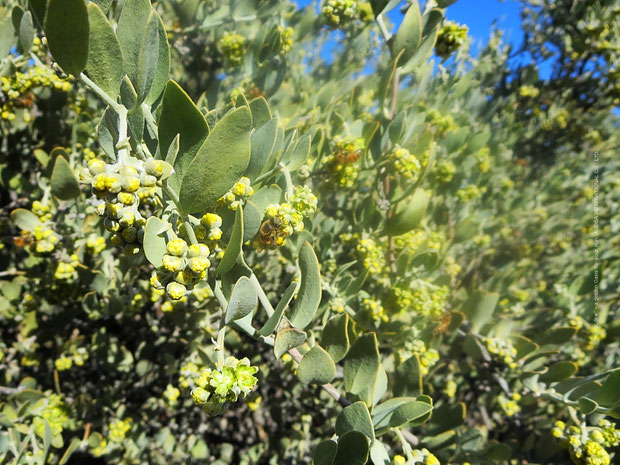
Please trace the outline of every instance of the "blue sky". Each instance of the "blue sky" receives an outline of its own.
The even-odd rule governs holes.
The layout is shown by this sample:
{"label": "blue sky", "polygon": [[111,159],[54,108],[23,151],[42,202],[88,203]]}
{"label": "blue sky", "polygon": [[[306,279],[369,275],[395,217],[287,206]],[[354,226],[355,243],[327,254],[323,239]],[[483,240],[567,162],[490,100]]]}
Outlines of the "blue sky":
{"label": "blue sky", "polygon": [[[520,14],[520,3],[515,0],[459,0],[446,8],[446,18],[468,26],[470,36],[473,42],[472,51],[475,55],[487,41],[493,27],[505,30],[504,40],[510,42],[515,48],[521,45],[523,34],[520,28],[521,23]],[[402,20],[400,9],[396,8],[387,15],[395,25],[399,25]],[[296,0],[301,7],[315,3],[309,0]],[[543,66],[540,73],[544,76],[549,74],[549,69]],[[423,9],[424,0],[420,2]],[[324,51],[329,55],[329,50]]]}

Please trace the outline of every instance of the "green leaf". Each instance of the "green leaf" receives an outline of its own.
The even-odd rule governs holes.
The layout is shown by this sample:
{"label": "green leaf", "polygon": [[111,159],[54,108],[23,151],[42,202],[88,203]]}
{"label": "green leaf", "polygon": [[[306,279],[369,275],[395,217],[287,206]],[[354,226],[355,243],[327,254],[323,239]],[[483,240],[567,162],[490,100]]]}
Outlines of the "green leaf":
{"label": "green leaf", "polygon": [[498,463],[506,463],[511,459],[512,455],[512,451],[511,447],[506,444],[503,444],[496,441],[490,441],[488,446],[484,453],[484,457],[488,458]]}
{"label": "green leaf", "polygon": [[249,105],[251,111],[253,122],[253,128],[260,128],[269,122],[272,118],[272,114],[268,104],[264,97],[258,97],[250,102]]}
{"label": "green leaf", "polygon": [[249,278],[242,276],[236,283],[232,291],[225,314],[225,323],[228,324],[232,321],[238,320],[253,312],[257,305],[258,299],[256,288]]}
{"label": "green leaf", "polygon": [[19,26],[19,39],[21,47],[24,53],[27,53],[32,45],[34,37],[34,30],[32,14],[28,10],[22,17]]}
{"label": "green leaf", "polygon": [[50,182],[52,194],[60,200],[69,200],[79,196],[80,192],[79,184],[67,160],[62,156],[57,156],[55,162],[54,167],[51,175]]}
{"label": "green leaf", "polygon": [[58,465],[62,465],[66,464],[69,459],[74,452],[80,447],[81,442],[82,441],[76,438],[73,438],[73,439],[67,448],[65,452],[61,458]]}
{"label": "green leaf", "polygon": [[312,138],[312,134],[308,132],[301,137],[298,141],[287,163],[287,167],[290,171],[294,171],[298,169],[304,165],[310,153]]}
{"label": "green leaf", "polygon": [[289,350],[302,344],[306,340],[307,336],[304,331],[294,328],[285,328],[278,332],[275,338],[274,345],[274,353],[276,358],[279,358]]}
{"label": "green leaf", "polygon": [[313,465],[332,465],[336,456],[337,452],[338,446],[336,442],[331,440],[326,440],[319,443],[315,448],[313,452]]}
{"label": "green leaf", "polygon": [[89,3],[87,8],[90,27],[89,32],[89,44],[88,59],[86,65],[86,70],[91,80],[96,84],[114,100],[119,95],[121,80],[123,76],[122,61],[122,54],[120,44],[111,25],[102,11],[95,3]]}
{"label": "green leaf", "polygon": [[299,267],[301,274],[300,288],[293,312],[290,319],[292,325],[298,328],[302,329],[308,326],[312,321],[315,315],[321,300],[321,288],[319,266],[318,260],[312,247],[306,240],[301,247],[299,255]]}
{"label": "green leaf", "polygon": [[39,217],[31,211],[25,209],[19,208],[11,211],[10,216],[11,221],[16,225],[22,230],[29,231],[33,231],[37,226],[41,225],[41,221]]}
{"label": "green leaf", "polygon": [[389,465],[392,463],[390,459],[388,451],[386,447],[383,443],[376,439],[372,441],[370,451],[370,457],[374,465]]}
{"label": "green leaf", "polygon": [[409,8],[406,13],[402,22],[394,39],[392,50],[394,55],[398,55],[402,50],[403,52],[399,61],[405,63],[414,55],[421,43],[422,37],[422,18],[419,5],[417,0],[413,0]]}
{"label": "green leaf", "polygon": [[368,459],[369,453],[369,441],[366,435],[357,431],[349,431],[339,438],[338,443],[338,448],[336,456],[333,463],[335,465],[365,465]]}
{"label": "green leaf", "polygon": [[244,215],[244,233],[243,242],[249,241],[259,232],[263,216],[262,212],[252,201],[248,200],[245,204]]}
{"label": "green leaf", "polygon": [[419,358],[419,357],[416,353],[398,366],[394,371],[394,382],[393,391],[395,396],[408,396],[415,397],[423,393],[422,375]]}
{"label": "green leaf", "polygon": [[346,391],[357,396],[369,406],[373,404],[375,387],[378,376],[380,363],[380,357],[375,333],[369,333],[359,337],[352,346],[344,360],[344,383]]}
{"label": "green leaf", "polygon": [[236,211],[235,216],[235,220],[231,236],[224,253],[224,255],[216,269],[216,274],[221,275],[225,273],[231,269],[241,254],[243,241],[243,210],[241,206],[239,206]]}
{"label": "green leaf", "polygon": [[206,139],[209,132],[207,124],[203,115],[190,98],[175,81],[169,80],[166,86],[161,106],[161,113],[158,123],[159,151],[161,155],[168,153],[169,148],[175,138],[180,134],[178,153],[173,164],[175,172],[168,180],[169,185],[177,192],[180,187],[183,176],[187,169]]}
{"label": "green leaf", "polygon": [[358,401],[346,407],[341,411],[336,420],[335,431],[340,437],[349,431],[358,431],[364,433],[369,439],[373,440],[375,439],[374,428],[368,408],[364,402]]}
{"label": "green leaf", "polygon": [[585,415],[588,415],[594,412],[598,407],[598,406],[597,402],[593,401],[593,400],[586,397],[582,397],[578,399],[578,403],[580,411]]}
{"label": "green leaf", "polygon": [[150,91],[158,68],[159,51],[159,26],[160,18],[154,10],[152,10],[147,20],[146,27],[143,35],[138,58],[136,80],[135,78],[136,86],[140,104],[144,100]]}
{"label": "green leaf", "polygon": [[145,99],[145,103],[150,105],[157,101],[164,90],[169,79],[170,69],[170,47],[168,42],[166,29],[160,16],[155,12],[158,28],[158,39],[159,43],[158,52],[157,67],[154,75],[152,84],[149,92]]}
{"label": "green leaf", "polygon": [[89,24],[87,7],[85,0],[49,0],[45,22],[45,31],[49,48],[56,62],[68,73],[77,75],[85,69],[88,57],[89,43]]}
{"label": "green leaf", "polygon": [[326,384],[334,379],[336,372],[336,367],[334,362],[327,352],[323,348],[318,345],[314,345],[311,350],[304,355],[297,369],[298,376],[301,382],[305,384]]}
{"label": "green leaf", "polygon": [[265,167],[266,163],[272,152],[276,141],[278,129],[278,118],[274,118],[254,131],[251,136],[251,156],[245,175],[252,181],[258,177]]}
{"label": "green leaf", "polygon": [[266,337],[272,334],[278,326],[283,314],[293,297],[299,284],[294,280],[288,287],[282,297],[275,309],[274,312],[260,330],[259,334]]}
{"label": "green leaf", "polygon": [[118,22],[116,32],[122,51],[123,73],[128,75],[133,83],[136,84],[137,80],[140,53],[144,34],[147,29],[147,23],[152,10],[150,0],[134,0],[124,2],[123,7]]}
{"label": "green leaf", "polygon": [[562,327],[551,328],[546,331],[541,333],[535,338],[536,342],[546,345],[561,345],[566,343],[572,339],[577,332],[577,328],[568,326]]}
{"label": "green leaf", "polygon": [[15,31],[12,22],[11,18],[7,16],[4,20],[0,20],[0,57],[4,58],[8,55],[12,48],[14,44],[15,36]]}
{"label": "green leaf", "polygon": [[143,247],[146,259],[156,268],[160,268],[162,265],[162,261],[163,257],[166,253],[166,238],[162,221],[158,217],[152,216],[146,221],[143,243]]}
{"label": "green leaf", "polygon": [[496,307],[499,298],[499,294],[482,292],[476,291],[478,292],[473,292],[464,304],[464,311],[471,323],[474,330],[478,331],[484,324],[490,320]]}
{"label": "green leaf", "polygon": [[578,367],[575,363],[568,361],[560,361],[550,366],[547,372],[541,375],[539,379],[544,382],[547,383],[559,382],[572,376],[578,371]]}
{"label": "green leaf", "polygon": [[[45,17],[47,6],[48,0],[29,0],[30,8],[34,14],[35,19],[38,21],[39,25],[43,26],[45,21]],[[3,56],[5,55],[0,55]]]}
{"label": "green leaf", "polygon": [[411,421],[421,417],[429,413],[433,407],[429,403],[421,401],[408,397],[397,397],[388,400],[376,406],[373,412],[372,417],[375,429],[399,427]]}
{"label": "green leaf", "polygon": [[327,323],[322,333],[321,342],[334,361],[338,362],[345,357],[350,347],[350,342],[348,333],[349,317],[347,314],[342,314],[330,319]]}
{"label": "green leaf", "polygon": [[605,407],[612,407],[618,405],[620,402],[620,396],[617,395],[620,391],[620,368],[612,371],[603,384],[600,390],[591,397],[599,404]]}
{"label": "green leaf", "polygon": [[250,160],[250,144],[251,116],[247,107],[241,107],[229,113],[216,124],[215,128],[211,131],[183,176],[179,195],[181,207],[189,213],[200,211],[213,207],[218,199],[227,192],[244,173]]}
{"label": "green leaf", "polygon": [[386,224],[385,233],[392,236],[400,235],[408,232],[417,227],[424,216],[430,198],[430,194],[426,190],[418,189],[414,194],[411,199],[406,199],[398,204],[391,218]]}
{"label": "green leaf", "polygon": [[264,211],[267,206],[271,204],[279,203],[282,195],[282,189],[278,185],[272,184],[258,189],[252,197],[252,201],[256,206],[262,215],[264,215]]}

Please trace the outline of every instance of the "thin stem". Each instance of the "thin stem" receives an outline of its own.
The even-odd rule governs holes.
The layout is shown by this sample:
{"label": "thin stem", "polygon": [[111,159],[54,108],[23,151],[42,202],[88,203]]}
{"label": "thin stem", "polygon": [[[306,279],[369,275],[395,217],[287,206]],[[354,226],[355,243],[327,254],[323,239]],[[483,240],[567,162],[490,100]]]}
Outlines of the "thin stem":
{"label": "thin stem", "polygon": [[287,188],[287,194],[289,198],[293,195],[293,185],[291,177],[290,172],[286,166],[282,162],[279,164],[285,177],[286,184]]}
{"label": "thin stem", "polygon": [[222,308],[222,313],[219,325],[217,336],[216,344],[217,358],[217,362],[218,370],[222,371],[224,364],[224,341],[226,328],[225,319],[225,314],[228,303],[226,299],[221,290],[221,286],[220,281],[216,281],[214,289],[214,294],[219,303]]}
{"label": "thin stem", "polygon": [[261,285],[253,272],[250,277],[250,279],[255,286],[258,294],[258,297],[268,317],[271,317],[274,312],[275,311]]}
{"label": "thin stem", "polygon": [[261,175],[257,178],[254,180],[254,184],[256,184],[264,180],[277,172],[281,169],[280,166],[276,166],[276,167]]}
{"label": "thin stem", "polygon": [[376,19],[377,24],[385,41],[387,42],[391,37],[391,35],[388,31],[385,24],[383,19],[383,15],[379,15]]}
{"label": "thin stem", "polygon": [[80,73],[79,77],[81,81],[95,93],[116,112],[119,113],[120,108],[125,108],[119,104],[114,100],[110,96],[91,80],[83,73]]}
{"label": "thin stem", "polygon": [[411,446],[407,440],[405,438],[403,434],[399,428],[392,429],[395,433],[400,442],[404,452],[408,459],[409,460],[415,460]]}

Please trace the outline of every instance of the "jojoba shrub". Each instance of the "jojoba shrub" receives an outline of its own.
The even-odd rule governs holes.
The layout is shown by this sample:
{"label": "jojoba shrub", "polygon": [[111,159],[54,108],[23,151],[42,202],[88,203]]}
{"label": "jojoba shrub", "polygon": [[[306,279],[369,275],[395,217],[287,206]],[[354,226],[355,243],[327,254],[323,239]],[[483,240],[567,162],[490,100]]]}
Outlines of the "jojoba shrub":
{"label": "jojoba shrub", "polygon": [[[467,27],[445,18],[453,1],[328,0],[305,8],[285,0],[5,0],[0,7],[0,231],[0,464],[266,464],[364,465],[567,464],[610,465],[618,460],[620,401],[618,290],[620,286],[618,119],[613,111],[614,89],[602,89],[595,74],[606,68],[605,81],[617,74],[618,9],[609,2],[531,2],[523,8],[527,35],[523,50],[510,50],[497,30],[479,55],[470,54]],[[553,58],[559,67],[548,79],[540,77],[538,61]],[[402,23],[394,26],[385,15],[401,7]],[[511,57],[527,52],[531,62],[514,66]]]}

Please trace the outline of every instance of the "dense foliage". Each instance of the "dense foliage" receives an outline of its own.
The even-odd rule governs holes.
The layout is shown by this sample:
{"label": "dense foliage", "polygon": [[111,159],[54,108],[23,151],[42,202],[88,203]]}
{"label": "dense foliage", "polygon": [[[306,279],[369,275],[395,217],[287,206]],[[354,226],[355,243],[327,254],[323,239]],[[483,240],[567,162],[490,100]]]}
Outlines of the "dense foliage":
{"label": "dense foliage", "polygon": [[[303,9],[285,0],[6,0],[0,8],[0,187],[2,242],[0,258],[0,463],[299,464],[568,464],[609,465],[618,459],[620,404],[619,334],[620,244],[620,162],[613,154],[618,148],[618,66],[620,7],[615,1],[523,1],[524,44],[513,51],[496,31],[477,57],[470,55],[467,26],[443,18],[452,0],[417,2],[330,0]],[[402,7],[403,22],[396,28],[385,15]],[[542,77],[537,65],[544,59],[553,62],[551,76]]]}

